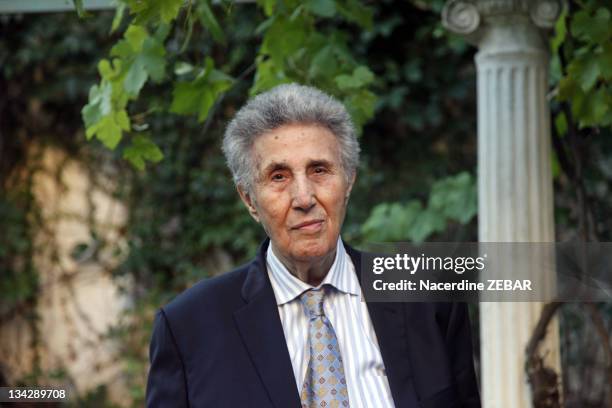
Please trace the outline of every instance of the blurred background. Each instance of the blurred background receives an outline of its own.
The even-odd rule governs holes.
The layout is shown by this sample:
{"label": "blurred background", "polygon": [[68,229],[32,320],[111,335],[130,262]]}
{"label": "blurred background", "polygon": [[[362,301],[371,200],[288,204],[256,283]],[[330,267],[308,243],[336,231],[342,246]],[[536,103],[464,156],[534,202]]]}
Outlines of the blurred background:
{"label": "blurred background", "polygon": [[[444,0],[364,1],[357,0],[232,2],[200,0],[122,0],[116,3],[76,1],[58,12],[37,1],[0,3],[0,386],[57,384],[71,388],[75,407],[143,406],[151,325],[155,310],[197,281],[229,270],[252,257],[264,234],[241,205],[219,148],[227,121],[251,95],[288,80],[312,84],[340,98],[347,105],[359,130],[363,157],[343,231],[344,240],[357,247],[371,241],[477,241],[476,140],[476,49],[441,25]],[[612,230],[612,7],[608,1],[569,1],[554,28],[548,32],[551,55],[548,101],[551,109],[552,147],[556,240],[610,241]],[[563,304],[559,309],[563,394],[566,407],[612,407],[612,308],[611,304]],[[471,305],[477,365],[480,357],[478,305]]]}

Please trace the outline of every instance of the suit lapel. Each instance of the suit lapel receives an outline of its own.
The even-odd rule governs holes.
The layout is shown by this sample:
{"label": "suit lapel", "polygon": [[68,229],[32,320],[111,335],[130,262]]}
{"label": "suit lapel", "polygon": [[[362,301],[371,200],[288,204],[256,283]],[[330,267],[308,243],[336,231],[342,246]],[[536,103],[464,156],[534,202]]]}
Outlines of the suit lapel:
{"label": "suit lapel", "polygon": [[[367,306],[378,342],[385,368],[391,392],[396,408],[410,408],[419,406],[412,379],[411,365],[409,360],[408,339],[408,330],[405,317],[404,304],[400,302],[368,302]],[[346,245],[344,245],[354,265],[358,280],[361,285],[361,253]]]}
{"label": "suit lapel", "polygon": [[[266,240],[260,248],[257,257],[252,263],[242,289],[242,296],[247,304],[234,313],[235,321],[247,350],[273,405],[278,408],[300,407],[300,400],[289,354],[272,287],[267,276],[265,254],[270,240]],[[419,406],[412,377],[407,338],[408,334],[403,303],[388,303],[372,302],[367,305],[371,320],[377,337],[391,392],[396,408],[410,408]],[[345,244],[347,251],[355,267],[358,279],[361,284],[361,254]]]}
{"label": "suit lapel", "polygon": [[242,295],[247,304],[234,313],[235,321],[242,338],[270,399],[276,408],[300,407],[300,400],[289,354],[272,287],[266,272],[265,253],[269,242],[267,239],[262,245],[256,258],[249,269],[248,274],[242,289]]}

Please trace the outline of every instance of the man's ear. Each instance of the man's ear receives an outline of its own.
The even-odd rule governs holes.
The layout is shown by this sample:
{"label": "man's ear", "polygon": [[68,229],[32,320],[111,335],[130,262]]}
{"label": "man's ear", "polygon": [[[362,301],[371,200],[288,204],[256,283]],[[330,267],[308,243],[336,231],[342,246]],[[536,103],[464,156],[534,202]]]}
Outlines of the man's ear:
{"label": "man's ear", "polygon": [[357,173],[356,170],[355,171],[352,176],[348,186],[347,189],[345,196],[345,204],[347,203],[351,192],[355,182]]}
{"label": "man's ear", "polygon": [[254,218],[256,222],[260,222],[259,216],[256,208],[254,200],[251,194],[242,187],[238,185],[237,190],[243,202],[246,206],[248,210],[250,215]]}

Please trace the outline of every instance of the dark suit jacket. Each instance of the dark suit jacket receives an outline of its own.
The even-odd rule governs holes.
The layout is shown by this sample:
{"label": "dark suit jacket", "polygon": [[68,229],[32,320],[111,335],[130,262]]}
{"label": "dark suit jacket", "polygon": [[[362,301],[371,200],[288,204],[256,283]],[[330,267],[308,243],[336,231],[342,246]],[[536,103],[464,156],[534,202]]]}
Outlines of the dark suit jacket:
{"label": "dark suit jacket", "polygon": [[[186,407],[287,408],[300,407],[300,400],[274,294],[266,270],[265,254],[269,241],[265,241],[253,261],[229,273],[199,282],[160,310],[156,317],[150,348],[151,366],[148,379],[146,399],[148,407]],[[470,327],[466,305],[459,303],[369,303],[368,308],[384,362],[393,399],[397,408],[449,408],[480,407],[479,394],[473,366]],[[347,250],[360,277],[360,253],[347,246]]]}

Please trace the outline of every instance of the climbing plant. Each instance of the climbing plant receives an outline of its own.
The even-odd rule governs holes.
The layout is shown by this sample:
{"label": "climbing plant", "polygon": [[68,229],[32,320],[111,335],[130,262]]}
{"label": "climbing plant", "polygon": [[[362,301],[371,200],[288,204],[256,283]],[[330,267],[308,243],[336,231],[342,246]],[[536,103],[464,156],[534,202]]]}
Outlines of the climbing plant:
{"label": "climbing plant", "polygon": [[[112,48],[108,58],[101,59],[97,67],[102,80],[90,89],[89,100],[82,112],[88,138],[95,137],[113,150],[126,135],[129,140],[123,149],[123,156],[141,170],[147,162],[158,162],[164,155],[143,129],[148,113],[161,110],[182,115],[196,115],[199,122],[204,122],[215,104],[232,86],[239,73],[233,61],[220,61],[204,51],[195,54],[186,52],[197,30],[205,30],[213,40],[213,47],[227,47],[227,36],[217,15],[230,20],[240,7],[233,2],[223,2],[214,9],[208,0],[188,1],[178,0],[141,2],[128,0],[121,2],[112,28],[117,29],[126,14],[128,21],[122,37]],[[261,38],[257,51],[251,56],[255,71],[250,93],[257,93],[280,83],[293,81],[314,84],[338,97],[346,104],[359,128],[372,116],[376,98],[369,88],[375,78],[369,68],[358,61],[350,50],[349,40],[341,24],[355,24],[364,29],[372,28],[372,8],[357,0],[319,0],[315,1],[259,1],[257,7],[262,15],[252,34]],[[156,101],[155,105],[144,106],[144,112],[127,113],[133,101],[137,99],[147,82],[155,84],[168,83],[172,88],[172,97],[167,101]]]}
{"label": "climbing plant", "polygon": [[[363,156],[344,229],[344,238],[351,243],[391,240],[476,240],[474,49],[442,28],[439,15],[445,1],[295,1],[271,0],[249,3],[228,1],[120,0],[115,13],[82,12],[82,20],[75,15],[16,16],[1,20],[0,56],[2,79],[0,164],[2,176],[0,257],[2,264],[3,311],[35,302],[39,291],[37,270],[28,260],[39,244],[33,238],[42,226],[36,223],[39,206],[23,169],[35,170],[37,162],[27,158],[25,145],[57,145],[88,165],[94,175],[110,160],[119,171],[113,174],[120,188],[116,193],[128,206],[129,218],[123,232],[128,249],[124,261],[112,273],[132,279],[133,309],[109,334],[119,338],[134,406],[142,406],[146,368],[146,348],[154,310],[192,283],[251,257],[263,235],[238,200],[219,148],[224,126],[249,96],[283,82],[295,81],[318,86],[346,103],[359,129]],[[597,56],[603,65],[607,42],[587,39],[584,28],[573,29],[581,9],[589,19],[605,19],[609,5],[592,2],[574,2],[555,32],[554,55],[564,56],[551,80],[552,100],[561,148],[556,150],[556,215],[559,235],[576,233],[581,218],[575,208],[576,196],[564,164],[574,162],[575,145],[588,155],[581,159],[585,193],[598,235],[604,239],[610,235],[610,144],[601,105],[590,111],[592,95],[610,84],[601,67],[587,92],[581,80],[589,77],[587,59]],[[578,108],[573,92],[586,93]],[[104,398],[99,390],[86,401]],[[577,59],[585,60],[576,68],[568,68]],[[572,144],[571,129],[576,129],[576,144]]]}
{"label": "climbing plant", "polygon": [[[418,232],[401,231],[394,239],[421,240],[467,223],[464,236],[474,235],[475,196],[474,179],[469,173],[474,167],[473,116],[471,52],[461,39],[447,35],[438,20],[443,2],[421,3],[339,1],[232,3],[197,2],[184,3],[162,15],[122,2],[113,24],[118,40],[98,65],[99,82],[93,86],[82,114],[91,139],[98,139],[140,168],[149,163],[147,172],[134,172],[129,194],[128,257],[115,274],[132,276],[139,287],[136,319],[129,319],[112,333],[130,345],[123,355],[129,356],[132,390],[136,404],[143,399],[147,344],[153,311],[195,281],[216,272],[210,262],[222,251],[236,263],[252,256],[263,234],[251,220],[235,193],[219,149],[224,126],[248,96],[289,80],[314,85],[345,102],[358,128],[364,156],[345,227],[345,238],[350,242],[383,239],[385,220],[395,221],[379,210],[368,220],[372,206],[388,201],[404,209],[410,202],[411,216],[419,220]],[[138,137],[149,153],[141,156],[133,141]],[[155,57],[142,57],[155,49]],[[437,180],[431,195],[429,186]]]}

